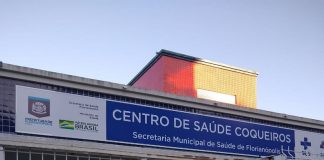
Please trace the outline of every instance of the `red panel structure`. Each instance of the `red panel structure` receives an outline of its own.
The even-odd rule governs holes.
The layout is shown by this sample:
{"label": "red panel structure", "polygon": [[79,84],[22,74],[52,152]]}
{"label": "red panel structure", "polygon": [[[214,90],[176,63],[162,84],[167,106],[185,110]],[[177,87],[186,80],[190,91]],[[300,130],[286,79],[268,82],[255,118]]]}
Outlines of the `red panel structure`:
{"label": "red panel structure", "polygon": [[194,88],[194,63],[183,60],[165,56],[162,56],[163,61],[165,66],[164,69],[164,84],[165,82],[164,91],[166,92],[184,96],[196,97],[196,91]]}
{"label": "red panel structure", "polygon": [[183,60],[165,56],[161,56],[155,63],[155,64],[148,69],[148,70],[132,85],[139,88],[146,89],[156,90],[183,96],[187,96],[196,97],[196,91],[194,88],[194,79],[193,74],[194,68],[193,70],[194,63]]}
{"label": "red panel structure", "polygon": [[160,59],[158,59],[156,63],[146,71],[146,73],[139,78],[133,85],[133,86],[144,89],[156,90],[160,91],[164,91],[164,87],[163,89],[164,84],[163,80],[164,80],[163,74],[164,70],[164,66],[163,62],[160,57]]}

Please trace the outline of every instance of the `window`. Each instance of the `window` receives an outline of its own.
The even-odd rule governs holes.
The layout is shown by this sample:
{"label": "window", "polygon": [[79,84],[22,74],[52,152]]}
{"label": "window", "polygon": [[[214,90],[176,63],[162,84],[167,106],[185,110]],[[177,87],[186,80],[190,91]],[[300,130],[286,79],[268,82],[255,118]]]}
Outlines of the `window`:
{"label": "window", "polygon": [[16,159],[17,153],[16,152],[8,151],[6,152],[5,153],[5,160],[16,160],[17,158]]}
{"label": "window", "polygon": [[31,153],[31,160],[42,160],[42,154],[40,153]]}
{"label": "window", "polygon": [[10,147],[6,147],[4,148],[5,154],[5,160],[138,160],[142,158],[135,157],[131,158],[125,157],[106,155],[102,155],[92,154],[91,155],[83,153],[73,153],[65,151],[53,151],[38,149],[30,149],[18,148]]}
{"label": "window", "polygon": [[56,156],[55,154],[55,159],[58,160],[66,160],[66,155],[62,155],[58,154]]}
{"label": "window", "polygon": [[30,160],[30,159],[29,155],[31,154],[24,152],[18,152],[18,160]]}
{"label": "window", "polygon": [[43,154],[43,160],[54,160],[54,155],[52,154]]}

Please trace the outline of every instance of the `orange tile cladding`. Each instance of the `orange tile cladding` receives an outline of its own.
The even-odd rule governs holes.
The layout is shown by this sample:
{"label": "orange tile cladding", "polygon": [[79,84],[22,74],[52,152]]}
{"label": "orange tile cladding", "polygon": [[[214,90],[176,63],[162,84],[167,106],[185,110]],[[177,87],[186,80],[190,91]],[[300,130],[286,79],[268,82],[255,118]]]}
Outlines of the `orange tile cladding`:
{"label": "orange tile cladding", "polygon": [[238,71],[233,70],[231,69],[227,69],[223,67],[218,67],[197,63],[196,62],[194,71],[195,75],[194,74],[195,88],[198,89],[202,89],[235,96],[236,98],[236,105],[253,108],[256,108],[256,76]]}

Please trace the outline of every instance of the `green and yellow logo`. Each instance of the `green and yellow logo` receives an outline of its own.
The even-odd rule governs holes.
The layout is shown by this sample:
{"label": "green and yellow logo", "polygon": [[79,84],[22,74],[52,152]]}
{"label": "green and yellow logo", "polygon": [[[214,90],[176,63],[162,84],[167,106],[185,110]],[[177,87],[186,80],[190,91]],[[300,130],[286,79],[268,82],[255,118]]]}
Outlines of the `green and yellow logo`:
{"label": "green and yellow logo", "polygon": [[59,120],[59,127],[63,129],[67,129],[74,130],[74,121],[66,120]]}

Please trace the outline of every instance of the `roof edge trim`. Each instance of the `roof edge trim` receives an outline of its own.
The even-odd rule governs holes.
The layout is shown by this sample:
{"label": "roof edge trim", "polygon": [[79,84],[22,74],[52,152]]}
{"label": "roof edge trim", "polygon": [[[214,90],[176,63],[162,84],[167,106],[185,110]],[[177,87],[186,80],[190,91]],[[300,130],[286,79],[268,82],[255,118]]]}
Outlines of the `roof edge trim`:
{"label": "roof edge trim", "polygon": [[160,56],[157,51],[157,54],[146,64],[142,70],[139,70],[141,71],[137,73],[133,79],[132,77],[132,80],[126,85],[132,86],[140,77],[144,75],[144,73],[146,73],[153,65],[154,64],[158,61],[161,56]]}
{"label": "roof edge trim", "polygon": [[216,66],[218,66],[243,72],[257,76],[259,74],[255,71],[254,71],[237,67],[221,63],[208,60],[191,56],[180,53],[175,52],[163,49],[157,53],[162,55],[169,56],[176,58],[178,58],[189,61],[194,61],[209,65]]}
{"label": "roof edge trim", "polygon": [[254,71],[228,65],[221,63],[211,61],[195,57],[191,56],[176,52],[170,51],[165,49],[161,49],[160,51],[156,53],[156,56],[147,63],[141,71],[137,73],[135,77],[126,85],[128,85],[132,86],[141,76],[145,74],[145,72],[149,70],[159,59],[160,57],[165,56],[171,57],[184,60],[187,61],[193,61],[204,64],[213,66],[217,66],[236,71],[256,76],[258,75],[258,73]]}

